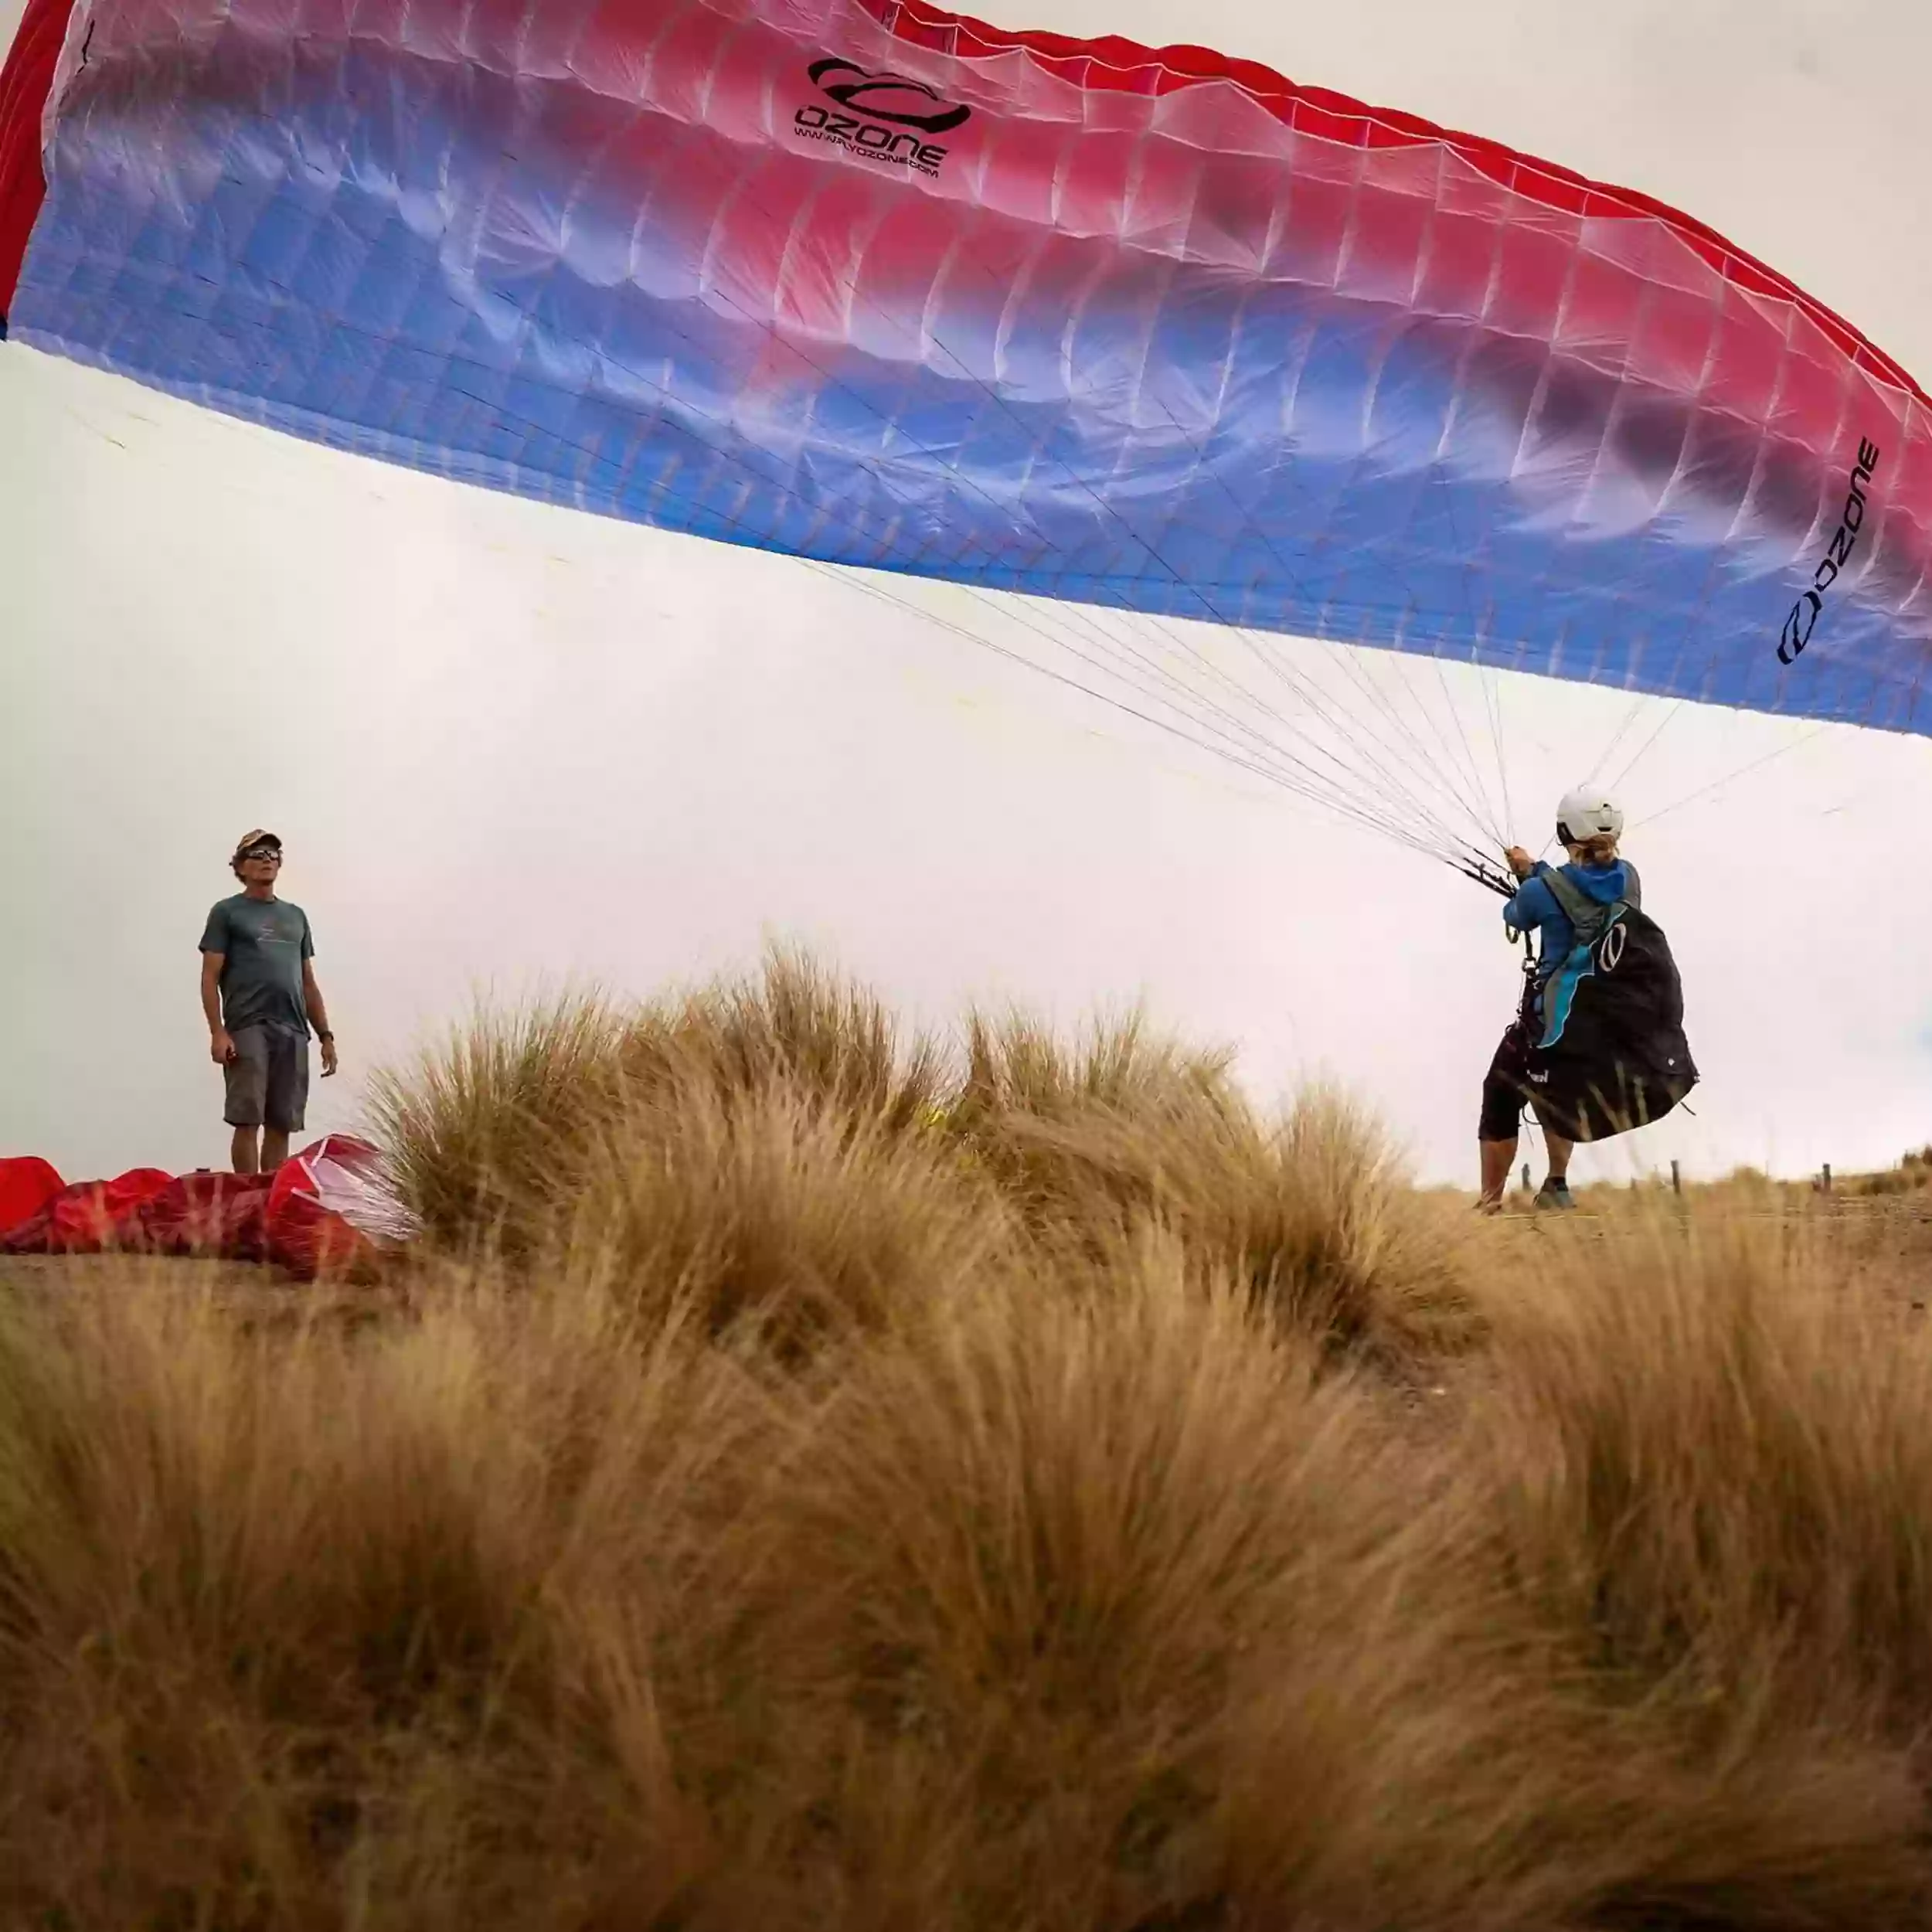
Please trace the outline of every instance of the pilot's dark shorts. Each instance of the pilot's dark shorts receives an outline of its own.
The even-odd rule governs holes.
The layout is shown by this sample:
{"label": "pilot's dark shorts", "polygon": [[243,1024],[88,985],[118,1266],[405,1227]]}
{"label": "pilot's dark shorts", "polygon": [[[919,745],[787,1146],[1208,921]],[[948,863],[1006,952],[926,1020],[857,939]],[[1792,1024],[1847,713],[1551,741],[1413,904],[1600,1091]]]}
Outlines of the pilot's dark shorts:
{"label": "pilot's dark shorts", "polygon": [[279,1028],[245,1026],[232,1032],[237,1056],[224,1068],[226,1090],[225,1122],[235,1128],[265,1127],[280,1133],[303,1131],[309,1077],[308,1036]]}
{"label": "pilot's dark shorts", "polygon": [[1519,1019],[1505,1031],[1483,1082],[1478,1136],[1484,1141],[1509,1141],[1517,1138],[1526,1099],[1530,1042],[1526,1029]]}

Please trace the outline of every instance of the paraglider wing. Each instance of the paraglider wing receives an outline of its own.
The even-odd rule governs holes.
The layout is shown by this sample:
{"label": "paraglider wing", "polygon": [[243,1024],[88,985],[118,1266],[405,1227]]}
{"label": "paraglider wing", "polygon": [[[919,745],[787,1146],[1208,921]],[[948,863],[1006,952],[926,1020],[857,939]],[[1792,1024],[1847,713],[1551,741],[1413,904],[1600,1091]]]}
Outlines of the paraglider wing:
{"label": "paraglider wing", "polygon": [[901,0],[33,0],[0,90],[0,302],[15,339],[317,440],[546,500],[731,542],[1063,600],[1427,654],[1697,699],[1919,732],[1932,621],[1932,414],[1908,376],[1821,304],[1684,216],[1543,163],[1201,50],[1004,32]]}

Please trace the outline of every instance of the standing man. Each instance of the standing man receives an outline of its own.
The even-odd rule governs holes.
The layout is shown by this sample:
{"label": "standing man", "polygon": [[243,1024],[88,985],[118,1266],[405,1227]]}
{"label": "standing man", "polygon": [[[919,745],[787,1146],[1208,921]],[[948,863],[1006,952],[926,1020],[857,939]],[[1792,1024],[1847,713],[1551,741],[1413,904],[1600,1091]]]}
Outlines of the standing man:
{"label": "standing man", "polygon": [[303,1129],[308,1081],[308,1036],[312,1023],[321,1046],[323,1077],[334,1075],[338,1064],[335,1043],[314,971],[312,934],[305,913],[275,895],[282,859],[281,841],[273,833],[256,829],[240,842],[230,865],[243,890],[212,907],[201,943],[201,1003],[209,1030],[211,1058],[225,1070],[225,1121],[233,1128],[232,1165],[237,1175],[274,1172],[287,1157],[291,1134]]}

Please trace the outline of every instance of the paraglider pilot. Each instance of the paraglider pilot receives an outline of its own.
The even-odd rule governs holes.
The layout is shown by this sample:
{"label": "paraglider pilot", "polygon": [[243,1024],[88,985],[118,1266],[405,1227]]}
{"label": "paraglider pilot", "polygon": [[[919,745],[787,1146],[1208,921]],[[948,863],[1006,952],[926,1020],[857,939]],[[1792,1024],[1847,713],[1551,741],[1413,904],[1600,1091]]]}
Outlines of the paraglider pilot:
{"label": "paraglider pilot", "polygon": [[[1522,1005],[1501,1041],[1483,1084],[1479,1128],[1481,1207],[1491,1213],[1499,1210],[1518,1147],[1519,1125],[1530,1078],[1532,1052],[1544,1030],[1544,996],[1551,981],[1570,954],[1577,934],[1571,915],[1577,893],[1596,906],[1641,906],[1641,884],[1635,869],[1618,853],[1624,815],[1614,801],[1598,789],[1580,788],[1565,795],[1557,809],[1556,836],[1570,857],[1560,870],[1532,859],[1522,847],[1511,847],[1505,856],[1519,886],[1502,908],[1505,928],[1512,934],[1538,935],[1538,950],[1533,973],[1526,971]],[[1553,1130],[1547,1118],[1539,1115],[1545,1130],[1549,1171],[1535,1201],[1539,1208],[1568,1209],[1574,1206],[1566,1178],[1574,1142]]]}

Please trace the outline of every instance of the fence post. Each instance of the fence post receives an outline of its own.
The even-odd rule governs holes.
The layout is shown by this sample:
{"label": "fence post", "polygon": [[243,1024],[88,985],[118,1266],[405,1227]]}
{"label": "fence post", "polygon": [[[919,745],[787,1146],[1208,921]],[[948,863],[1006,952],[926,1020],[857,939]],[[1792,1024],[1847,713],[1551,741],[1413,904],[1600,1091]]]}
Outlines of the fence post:
{"label": "fence post", "polygon": [[1673,1159],[1671,1164],[1671,1174],[1673,1194],[1681,1194],[1681,1179],[1679,1161]]}
{"label": "fence post", "polygon": [[1531,1178],[1532,1172],[1530,1165],[1525,1162],[1521,1169],[1521,1181],[1523,1191],[1526,1192],[1531,1191],[1532,1182]]}
{"label": "fence post", "polygon": [[1823,1165],[1822,1171],[1823,1191],[1829,1194],[1832,1189],[1832,1165],[1828,1162]]}

